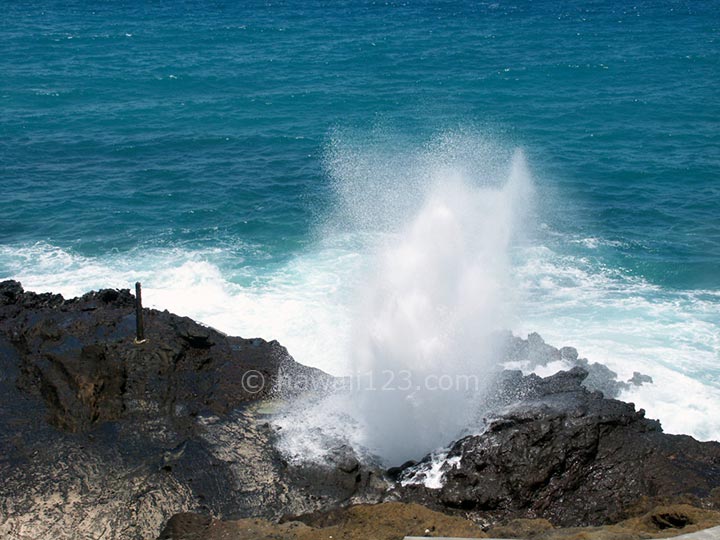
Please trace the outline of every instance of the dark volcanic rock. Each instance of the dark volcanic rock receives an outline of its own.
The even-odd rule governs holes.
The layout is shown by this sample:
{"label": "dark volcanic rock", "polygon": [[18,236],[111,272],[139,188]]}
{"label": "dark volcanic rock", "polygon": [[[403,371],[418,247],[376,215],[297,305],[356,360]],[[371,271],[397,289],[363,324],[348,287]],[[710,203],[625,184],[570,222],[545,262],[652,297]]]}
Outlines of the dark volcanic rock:
{"label": "dark volcanic rock", "polygon": [[242,405],[269,396],[280,369],[295,376],[308,378],[325,376],[321,372],[295,363],[284,348],[275,341],[229,337],[186,318],[154,310],[145,310],[145,343],[134,343],[134,297],[126,290],[104,290],[86,294],[82,298],[65,301],[60,296],[24,293],[17,282],[4,282],[0,287],[0,297],[5,299],[0,314],[0,332],[8,338],[22,357],[22,372],[17,384],[27,392],[36,394],[45,401],[50,423],[66,431],[82,432],[99,423],[140,415],[170,416],[174,418],[192,417],[201,412],[224,414]]}
{"label": "dark volcanic rock", "polygon": [[[437,490],[409,487],[402,497],[438,504],[445,507],[466,511],[478,516],[515,516],[549,519],[555,525],[568,526],[604,524],[623,518],[626,511],[644,497],[674,497],[685,493],[707,498],[720,484],[720,443],[701,443],[687,436],[664,435],[658,422],[646,419],[642,410],[636,412],[632,404],[604,398],[600,392],[590,392],[580,384],[588,373],[579,367],[544,379],[535,376],[523,377],[517,373],[505,375],[503,393],[513,386],[523,397],[522,401],[504,410],[489,422],[483,434],[464,438],[453,444],[447,456],[453,465],[446,468],[443,488]],[[403,472],[403,477],[410,478],[414,472],[412,467]]]}
{"label": "dark volcanic rock", "polygon": [[623,390],[627,390],[632,385],[639,386],[645,383],[653,384],[652,378],[635,371],[632,378],[626,382],[617,380],[618,375],[606,366],[596,362],[591,363],[585,358],[581,358],[575,348],[566,346],[558,349],[546,343],[538,333],[530,333],[526,340],[508,333],[500,333],[499,337],[505,352],[506,361],[521,362],[526,370],[534,370],[540,366],[546,366],[552,362],[561,362],[570,367],[581,367],[588,373],[582,384],[591,391],[601,391],[606,398],[617,398]]}
{"label": "dark volcanic rock", "polygon": [[[144,310],[146,343],[135,343],[134,297],[126,290],[103,290],[66,301],[60,295],[25,293],[18,282],[0,282],[0,479],[0,538],[155,538],[165,522],[174,512],[197,511],[228,517],[262,516],[275,519],[286,513],[304,513],[355,500],[363,502],[362,491],[372,485],[373,472],[355,462],[350,450],[338,453],[338,463],[309,471],[319,482],[299,482],[305,473],[285,461],[274,447],[275,432],[254,404],[273,396],[273,385],[279,374],[310,383],[329,376],[296,363],[276,341],[230,337],[186,318],[154,310]],[[301,383],[293,389],[303,391]]]}
{"label": "dark volcanic rock", "polygon": [[[103,290],[66,301],[60,295],[27,293],[14,281],[0,284],[0,538],[67,538],[144,539],[157,537],[170,516],[179,514],[166,531],[203,529],[217,522],[196,514],[228,519],[259,517],[275,521],[301,515],[333,515],[338,508],[358,503],[399,500],[424,503],[445,512],[461,513],[483,524],[514,517],[545,518],[557,525],[601,524],[622,518],[625,510],[643,498],[672,498],[683,493],[699,499],[720,491],[720,444],[663,434],[659,424],[627,404],[586,388],[590,365],[571,348],[555,349],[534,335],[523,341],[515,337],[509,354],[522,361],[562,361],[583,366],[545,378],[509,370],[498,376],[488,404],[494,411],[484,433],[463,438],[449,447],[442,489],[402,485],[429,462],[408,462],[386,475],[360,460],[353,449],[338,442],[324,465],[290,463],[277,449],[277,430],[263,412],[278,398],[275,381],[290,380],[282,399],[333,386],[329,375],[297,364],[277,342],[231,337],[168,312],[144,310],[147,342],[135,343],[134,297],[127,290]],[[605,382],[615,379],[599,368],[597,372]],[[649,382],[638,373],[632,384]]]}

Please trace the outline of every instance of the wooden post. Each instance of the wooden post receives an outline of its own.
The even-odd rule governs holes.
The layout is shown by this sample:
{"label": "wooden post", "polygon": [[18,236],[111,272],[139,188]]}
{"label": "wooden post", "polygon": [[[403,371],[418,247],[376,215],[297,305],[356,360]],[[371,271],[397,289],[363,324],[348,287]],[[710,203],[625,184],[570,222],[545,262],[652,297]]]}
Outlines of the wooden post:
{"label": "wooden post", "polygon": [[143,307],[142,309],[141,283],[137,281],[135,285],[136,297],[136,343],[141,343],[145,341],[144,332]]}

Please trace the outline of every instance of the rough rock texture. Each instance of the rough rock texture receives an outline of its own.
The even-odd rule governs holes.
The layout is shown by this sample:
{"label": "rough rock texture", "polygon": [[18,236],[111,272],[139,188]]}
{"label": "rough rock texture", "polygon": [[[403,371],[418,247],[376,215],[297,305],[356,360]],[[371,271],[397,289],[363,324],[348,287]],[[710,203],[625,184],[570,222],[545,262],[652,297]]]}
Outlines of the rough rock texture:
{"label": "rough rock texture", "polygon": [[606,398],[617,398],[623,390],[627,390],[632,386],[639,386],[653,382],[650,376],[635,372],[632,378],[625,382],[617,380],[618,375],[606,366],[597,362],[591,363],[585,358],[579,357],[578,351],[573,347],[566,346],[558,349],[546,343],[538,333],[530,333],[526,340],[508,333],[500,336],[500,341],[505,351],[506,360],[521,364],[523,369],[531,371],[540,366],[546,366],[550,363],[557,362],[570,368],[575,367],[580,367],[587,371],[587,375],[582,384],[591,391],[601,391]]}
{"label": "rough rock texture", "polygon": [[[664,435],[658,425],[632,406],[587,389],[588,370],[580,367],[545,378],[509,371],[499,376],[488,402],[493,408],[484,433],[459,439],[449,447],[442,489],[429,489],[406,481],[420,480],[427,462],[403,464],[386,476],[371,464],[361,463],[352,449],[341,445],[332,450],[327,464],[302,465],[289,462],[276,449],[277,432],[264,412],[276,395],[273,384],[284,377],[292,380],[291,391],[304,395],[333,382],[327,374],[297,364],[277,342],[230,337],[168,312],[145,310],[147,342],[135,343],[134,297],[127,291],[103,290],[67,301],[58,295],[26,293],[17,282],[2,282],[0,292],[0,537],[12,539],[64,538],[155,539],[173,514],[165,536],[187,529],[203,539],[216,529],[233,536],[218,519],[255,518],[242,526],[261,527],[254,534],[275,534],[272,523],[283,520],[281,538],[308,538],[332,528],[339,537],[355,538],[379,519],[389,530],[405,534],[440,518],[414,506],[346,507],[358,503],[397,501],[422,503],[434,510],[472,519],[475,524],[452,522],[452,527],[487,527],[516,518],[542,518],[556,526],[603,524],[626,518],[644,500],[686,501],[711,507],[720,501],[720,443],[700,443],[689,437]],[[532,335],[527,341],[514,338],[508,353],[519,362],[545,357],[582,365],[572,348],[555,349]],[[667,523],[684,521],[668,515]],[[648,382],[638,373],[635,383]],[[293,396],[282,395],[287,407]]]}
{"label": "rough rock texture", "polygon": [[18,282],[0,283],[0,333],[22,358],[18,387],[27,393],[38,395],[46,403],[49,422],[66,432],[83,432],[102,422],[130,418],[136,415],[181,418],[192,418],[203,412],[222,415],[243,404],[268,396],[280,369],[302,378],[325,376],[322,372],[296,364],[282,346],[275,341],[229,337],[186,318],[152,310],[145,310],[145,343],[134,343],[135,321],[133,296],[126,290],[104,290],[87,294],[81,298],[64,301],[61,296],[24,293]]}
{"label": "rough rock texture", "polygon": [[[145,310],[146,343],[135,344],[134,297],[126,290],[104,290],[66,301],[59,295],[25,293],[18,282],[0,283],[0,479],[0,537],[12,539],[67,538],[155,538],[173,513],[192,510],[228,517],[261,516],[277,518],[286,513],[304,513],[354,500],[363,501],[362,490],[371,490],[378,475],[364,467],[331,466],[307,472],[285,462],[272,444],[275,433],[255,405],[270,394],[280,370],[297,381],[326,377],[322,372],[298,365],[277,342],[230,337],[168,312]],[[323,482],[298,482],[308,473]]]}
{"label": "rough rock texture", "polygon": [[[420,502],[436,510],[460,516],[486,528],[492,536],[515,536],[550,539],[561,538],[594,538],[598,539],[649,538],[692,531],[717,524],[719,512],[686,506],[655,509],[643,516],[613,526],[577,528],[588,525],[605,525],[643,512],[642,505],[663,500],[692,502],[697,505],[717,506],[720,482],[720,443],[700,443],[689,437],[664,435],[658,422],[648,419],[631,404],[604,398],[600,392],[590,392],[582,384],[588,372],[579,368],[550,377],[524,376],[519,372],[506,372],[498,379],[494,401],[499,408],[483,434],[463,438],[450,446],[444,471],[444,487],[432,490],[418,485],[395,485],[386,498]],[[255,520],[232,523],[208,522],[192,532],[202,539],[227,538],[355,538],[363,532],[373,538],[400,538],[406,534],[416,534],[412,520],[386,521],[388,510],[402,508],[386,504],[361,510],[371,517],[364,521],[348,508],[297,516],[280,525]],[[409,463],[391,472],[400,480],[422,480],[423,463]],[[171,527],[165,531],[165,538],[186,538],[186,530]],[[431,535],[451,534],[430,530]]]}
{"label": "rough rock texture", "polygon": [[[432,503],[462,511],[481,520],[507,516],[545,518],[555,525],[570,526],[602,524],[622,519],[628,510],[643,497],[677,497],[686,493],[698,498],[708,498],[720,484],[720,444],[715,442],[700,443],[690,437],[663,434],[659,422],[646,419],[642,410],[636,412],[632,404],[604,398],[600,392],[589,392],[581,383],[588,373],[579,367],[543,379],[533,375],[524,377],[518,372],[507,372],[500,383],[500,392],[521,397],[521,401],[502,410],[488,422],[487,429],[483,434],[463,438],[452,445],[447,456],[443,488],[434,490],[409,485],[401,497]],[[409,467],[400,473],[401,478],[410,478],[423,468],[420,464]]]}

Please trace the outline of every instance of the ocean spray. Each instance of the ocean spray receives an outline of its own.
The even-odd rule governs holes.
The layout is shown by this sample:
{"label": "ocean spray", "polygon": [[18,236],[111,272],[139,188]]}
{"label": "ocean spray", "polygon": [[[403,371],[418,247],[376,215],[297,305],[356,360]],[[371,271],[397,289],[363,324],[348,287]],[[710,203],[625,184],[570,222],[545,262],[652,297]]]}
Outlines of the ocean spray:
{"label": "ocean spray", "polygon": [[365,289],[365,296],[353,325],[352,356],[356,382],[352,399],[364,427],[361,443],[389,463],[397,463],[446,444],[472,423],[491,373],[495,371],[498,360],[491,337],[493,332],[507,326],[512,307],[510,291],[509,249],[522,207],[526,204],[531,184],[521,151],[514,155],[509,180],[501,187],[471,186],[458,170],[441,170],[436,173],[425,203],[413,220],[379,250],[373,278]]}
{"label": "ocean spray", "polygon": [[[349,357],[352,368],[350,391],[300,405],[293,403],[293,413],[277,419],[282,427],[285,451],[302,459],[312,459],[337,442],[346,442],[360,452],[375,456],[386,465],[394,465],[441,447],[477,423],[484,392],[499,361],[491,334],[510,325],[514,302],[510,274],[509,251],[532,197],[532,185],[522,151],[517,150],[503,170],[495,160],[492,170],[480,155],[468,162],[466,151],[457,152],[458,141],[445,139],[440,146],[425,149],[410,166],[407,159],[399,169],[374,158],[371,168],[365,163],[349,164],[345,153],[341,168],[334,168],[344,216],[339,222],[362,229],[383,227],[363,279],[359,281],[352,317]],[[361,176],[380,169],[383,178]],[[484,157],[493,147],[482,143]],[[392,170],[400,171],[394,183]]]}

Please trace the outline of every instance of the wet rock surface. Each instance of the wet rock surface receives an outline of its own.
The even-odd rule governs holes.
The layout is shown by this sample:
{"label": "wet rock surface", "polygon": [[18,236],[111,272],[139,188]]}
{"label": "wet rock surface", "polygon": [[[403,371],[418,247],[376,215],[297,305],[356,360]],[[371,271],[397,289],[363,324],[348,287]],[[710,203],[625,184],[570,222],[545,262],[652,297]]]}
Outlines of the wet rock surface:
{"label": "wet rock surface", "polygon": [[578,351],[573,347],[568,346],[557,348],[546,343],[538,333],[530,333],[526,340],[508,333],[500,336],[500,340],[503,344],[507,361],[521,364],[526,371],[531,371],[541,366],[545,367],[552,363],[563,365],[570,369],[574,367],[580,367],[588,373],[581,384],[592,391],[601,391],[606,398],[616,398],[620,396],[621,392],[635,386],[639,386],[653,382],[650,376],[637,372],[627,381],[618,380],[618,375],[604,364],[593,362],[579,356]]}
{"label": "wet rock surface", "polygon": [[328,375],[296,363],[278,342],[230,337],[168,312],[144,310],[146,343],[135,344],[134,298],[128,291],[104,290],[66,301],[60,295],[25,293],[17,282],[0,283],[0,487],[0,538],[155,538],[172,514],[190,510],[226,517],[262,516],[275,519],[287,513],[304,513],[352,501],[364,501],[362,489],[372,484],[373,473],[345,453],[340,464],[309,472],[316,481],[301,481],[308,475],[283,459],[272,444],[276,433],[254,405],[272,396],[273,384],[280,371],[298,381],[311,381]]}
{"label": "wet rock surface", "polygon": [[[480,519],[503,519],[509,516],[543,518],[562,526],[597,525],[620,520],[637,501],[644,497],[674,498],[689,493],[698,499],[709,498],[720,485],[720,444],[715,442],[699,442],[690,437],[664,434],[658,422],[647,418],[631,404],[604,398],[601,392],[591,392],[582,385],[588,372],[578,367],[549,377],[525,376],[518,372],[505,372],[498,385],[501,395],[516,395],[520,400],[499,410],[489,419],[484,434],[465,437],[451,445],[446,460],[443,486],[439,489],[428,489],[414,485],[405,486],[402,498],[464,512]],[[410,466],[400,473],[400,478],[411,478],[422,464]]]}
{"label": "wet rock surface", "polygon": [[[418,463],[408,462],[385,472],[361,461],[350,446],[336,446],[325,464],[291,464],[277,449],[277,431],[265,411],[277,397],[273,383],[283,377],[293,379],[292,392],[305,393],[333,384],[329,375],[297,364],[278,342],[231,337],[168,312],[144,310],[146,343],[135,343],[134,297],[127,290],[104,290],[66,301],[59,295],[25,292],[17,282],[0,283],[0,493],[0,537],[15,539],[56,538],[136,539],[163,538],[243,538],[248,537],[311,538],[334,526],[336,537],[357,538],[378,518],[388,525],[377,537],[399,537],[434,519],[453,532],[467,526],[477,531],[519,519],[539,520],[543,527],[605,524],[627,518],[640,501],[689,502],[698,506],[717,507],[720,500],[720,444],[663,434],[660,425],[629,404],[609,398],[617,389],[615,377],[596,367],[604,386],[588,382],[593,373],[572,348],[555,349],[533,334],[527,340],[511,337],[507,359],[521,362],[564,361],[575,368],[544,378],[508,370],[499,375],[489,398],[486,432],[465,437],[449,445],[440,489],[430,489],[407,479],[420,479],[430,457]],[[669,514],[657,526],[679,527],[680,521]],[[441,521],[427,509],[466,521]],[[638,374],[628,384],[648,384],[647,377]],[[358,507],[352,505],[386,501],[386,505]]]}

